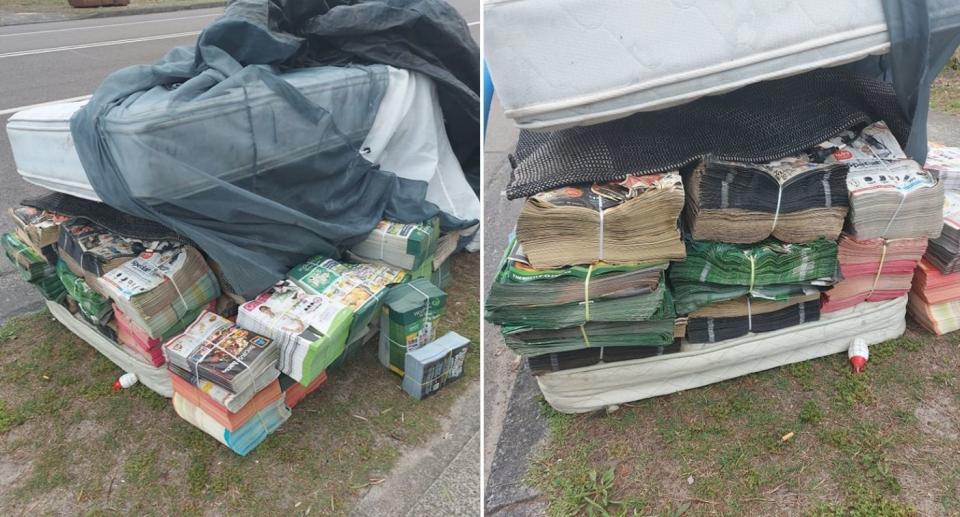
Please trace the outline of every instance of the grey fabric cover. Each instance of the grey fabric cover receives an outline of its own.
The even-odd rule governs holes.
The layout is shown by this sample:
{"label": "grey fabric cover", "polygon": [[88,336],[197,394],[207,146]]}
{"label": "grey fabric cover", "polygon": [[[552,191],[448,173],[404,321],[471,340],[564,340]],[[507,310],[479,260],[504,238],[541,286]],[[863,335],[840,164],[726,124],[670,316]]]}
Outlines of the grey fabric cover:
{"label": "grey fabric cover", "polygon": [[864,67],[877,66],[885,79],[892,82],[902,109],[913,128],[904,147],[906,154],[921,163],[925,163],[927,152],[927,123],[931,85],[960,43],[960,3],[956,0],[883,0],[884,12],[891,41],[891,51],[889,56],[876,56],[868,58],[858,66]]}
{"label": "grey fabric cover", "polygon": [[[469,86],[459,84],[463,72],[446,69],[452,55],[470,56],[475,46],[461,17],[440,0],[391,0],[349,3],[266,0],[236,0],[228,3],[225,14],[201,32],[195,48],[175,48],[155,64],[129,67],[111,74],[71,121],[71,131],[84,169],[100,200],[126,213],[160,223],[194,242],[219,264],[231,288],[249,299],[273,284],[292,266],[315,254],[337,257],[340,251],[364,238],[381,218],[412,223],[438,214],[438,207],[424,201],[427,183],[399,178],[364,159],[360,146],[375,117],[386,86],[386,67],[374,64],[379,53],[346,50],[349,46],[408,39],[412,44],[393,46],[392,64],[417,66],[436,79],[451,112],[444,117],[469,121]],[[340,74],[358,87],[309,93],[289,82],[302,74]],[[189,118],[223,99],[235,99],[227,103],[233,110],[216,126]],[[149,195],[131,193],[130,180],[144,176],[167,179],[169,188],[158,188]],[[443,35],[445,58],[416,43],[427,36],[411,34],[413,27],[429,27],[426,34]],[[239,155],[248,165],[247,170],[220,170],[225,156],[236,162]],[[459,228],[474,223],[440,215],[446,228]],[[470,151],[461,139],[451,143],[468,162]],[[304,148],[302,135],[315,136],[316,146]],[[297,68],[332,63],[342,67]],[[179,125],[179,130],[163,133],[169,125]]]}

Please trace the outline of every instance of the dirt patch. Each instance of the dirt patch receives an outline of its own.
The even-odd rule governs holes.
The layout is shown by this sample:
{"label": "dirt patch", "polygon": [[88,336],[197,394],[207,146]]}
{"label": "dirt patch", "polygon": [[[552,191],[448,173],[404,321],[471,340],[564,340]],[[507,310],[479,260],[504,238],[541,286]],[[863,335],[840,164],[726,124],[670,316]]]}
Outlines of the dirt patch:
{"label": "dirt patch", "polygon": [[28,473],[30,469],[30,464],[16,462],[6,459],[2,459],[0,462],[0,487],[5,488],[14,484]]}
{"label": "dirt patch", "polygon": [[914,415],[918,420],[921,431],[928,433],[935,434],[955,441],[960,435],[960,414],[954,401],[948,397],[943,397],[923,402],[915,411]]}

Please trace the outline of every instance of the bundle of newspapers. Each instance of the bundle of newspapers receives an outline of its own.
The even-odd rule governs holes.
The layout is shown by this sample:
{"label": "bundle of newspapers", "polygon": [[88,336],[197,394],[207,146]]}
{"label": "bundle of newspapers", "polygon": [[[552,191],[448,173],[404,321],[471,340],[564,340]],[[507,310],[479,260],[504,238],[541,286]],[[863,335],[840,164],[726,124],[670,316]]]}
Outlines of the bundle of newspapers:
{"label": "bundle of newspapers", "polygon": [[929,241],[926,256],[928,260],[944,273],[952,273],[960,271],[960,191],[946,191],[943,209],[943,225],[941,235]]}
{"label": "bundle of newspapers", "polygon": [[893,239],[883,239],[857,240],[845,233],[839,240],[838,258],[843,279],[823,294],[821,311],[826,313],[848,308],[865,301],[872,302],[894,299],[904,295],[910,290],[913,272],[927,248],[927,237],[920,237]]}
{"label": "bundle of newspapers", "polygon": [[954,147],[948,147],[932,143],[930,143],[928,153],[924,166],[925,170],[936,173],[940,181],[946,190],[960,190],[960,148]]}
{"label": "bundle of newspapers", "polygon": [[491,286],[485,304],[486,318],[493,323],[513,325],[527,324],[534,327],[557,327],[579,325],[582,321],[585,305],[589,304],[591,321],[611,321],[648,318],[660,304],[663,274],[669,263],[621,265],[598,264],[547,269],[536,269],[529,264],[518,241],[511,239],[495,280]]}
{"label": "bundle of newspapers", "polygon": [[55,268],[40,254],[32,247],[11,233],[4,233],[0,239],[0,243],[7,258],[22,279],[36,287],[43,297],[48,300],[57,301],[61,300],[65,294],[65,290],[57,275]]}
{"label": "bundle of newspapers", "polygon": [[287,274],[287,278],[307,293],[321,296],[332,302],[348,307],[353,313],[348,342],[352,340],[375,319],[387,291],[390,286],[404,281],[408,276],[406,272],[391,266],[379,264],[353,263],[342,263],[330,258],[317,256],[295,267]]}
{"label": "bundle of newspapers", "polygon": [[368,261],[378,261],[404,270],[416,270],[427,261],[431,261],[437,250],[439,238],[439,221],[436,217],[420,223],[404,224],[382,220],[363,241],[351,247],[349,251],[355,258]]}
{"label": "bundle of newspapers", "polygon": [[36,254],[44,257],[51,262],[56,260],[55,246],[59,237],[59,228],[68,218],[57,213],[26,206],[20,206],[15,208],[8,208],[8,214],[15,226],[15,233],[20,240],[34,250]]}
{"label": "bundle of newspapers", "polygon": [[834,241],[842,229],[848,206],[846,181],[847,169],[846,164],[834,163],[824,164],[811,162],[803,157],[792,157],[765,164],[753,164],[706,159],[684,173],[687,200],[685,219],[692,239],[736,243],[755,243],[772,236],[783,242],[806,242],[822,238]]}
{"label": "bundle of newspapers", "polygon": [[395,286],[387,293],[380,319],[380,332],[378,344],[378,357],[381,365],[403,377],[408,354],[426,345],[435,339],[439,320],[446,308],[447,295],[427,279],[416,279],[410,282]]}
{"label": "bundle of newspapers", "polygon": [[[546,361],[552,370],[576,367],[616,358],[603,350],[607,347],[623,347],[636,348],[627,356],[635,357],[667,353],[674,340],[675,317],[669,291],[663,279],[668,262],[625,264],[609,264],[602,262],[580,265],[537,269],[533,267],[517,239],[511,238],[494,283],[490,288],[485,306],[485,319],[500,326],[506,345],[517,354],[526,358],[535,373],[543,370],[538,365]],[[588,358],[580,355],[583,348],[593,349]]]}
{"label": "bundle of newspapers", "polygon": [[464,373],[464,364],[469,344],[469,340],[454,332],[449,332],[443,336],[426,344],[406,354],[402,385],[403,389],[412,397],[419,400],[435,393],[444,386],[462,377]]}
{"label": "bundle of newspapers", "polygon": [[69,268],[63,260],[57,260],[55,268],[58,277],[68,294],[77,304],[79,311],[87,320],[96,325],[106,325],[113,314],[111,304],[108,298],[99,293],[87,284],[83,277],[75,275]]}
{"label": "bundle of newspapers", "polygon": [[549,268],[603,262],[611,264],[629,264],[683,259],[684,250],[676,222],[684,205],[684,191],[679,172],[643,176],[628,176],[622,181],[608,183],[565,187],[534,195],[526,200],[516,224],[516,236],[533,268]]}
{"label": "bundle of newspapers", "polygon": [[99,277],[117,268],[146,250],[148,245],[143,240],[130,238],[113,233],[93,222],[82,218],[75,218],[62,223],[57,242],[57,254],[75,275],[83,277],[89,286],[100,291]]}
{"label": "bundle of newspapers", "polygon": [[163,345],[174,388],[173,406],[180,417],[217,439],[239,454],[244,455],[265,439],[267,435],[281,425],[290,415],[279,389],[277,363],[280,351],[278,343],[269,338],[241,328],[215,313],[205,311],[180,334]]}
{"label": "bundle of newspapers", "polygon": [[916,270],[908,303],[908,310],[914,319],[924,327],[937,335],[941,335],[960,330],[960,272],[944,273],[931,262],[924,258]]}
{"label": "bundle of newspapers", "polygon": [[269,338],[239,327],[223,317],[209,311],[205,311],[179,335],[165,343],[163,347],[171,370],[195,385],[202,379],[210,382],[232,393],[242,393],[253,388],[261,376],[276,378],[278,374],[276,367],[280,352],[280,344]]}
{"label": "bundle of newspapers", "polygon": [[939,236],[943,222],[940,212],[944,198],[944,186],[935,173],[922,169],[918,163],[907,158],[897,141],[881,121],[856,132],[847,132],[822,144],[817,148],[826,162],[848,164],[847,187],[849,194],[850,213],[845,228],[846,233],[859,240],[882,238],[893,239],[919,237],[935,238]]}
{"label": "bundle of newspapers", "polygon": [[780,242],[772,238],[756,244],[738,244],[704,241],[687,241],[687,260],[671,265],[670,274],[677,312],[687,316],[686,337],[691,342],[714,342],[737,337],[753,332],[771,331],[819,319],[819,291],[836,282],[838,275],[836,242],[820,239],[802,244]]}
{"label": "bundle of newspapers", "polygon": [[149,249],[103,274],[96,280],[99,290],[111,299],[133,324],[151,337],[161,337],[169,334],[171,329],[194,319],[198,309],[208,304],[220,295],[219,283],[201,254],[194,247],[172,242],[154,242]]}
{"label": "bundle of newspapers", "polygon": [[749,295],[753,298],[782,301],[796,295],[809,294],[837,282],[837,243],[823,239],[801,244],[781,242],[771,239],[758,243],[749,245],[702,241],[687,241],[687,260],[672,264],[669,272],[678,314],[689,314],[704,306]]}
{"label": "bundle of newspapers", "polygon": [[237,319],[237,325],[275,340],[279,348],[279,370],[304,385],[308,385],[343,353],[354,314],[348,306],[322,295],[309,294],[291,280],[282,280],[254,299],[240,306]]}

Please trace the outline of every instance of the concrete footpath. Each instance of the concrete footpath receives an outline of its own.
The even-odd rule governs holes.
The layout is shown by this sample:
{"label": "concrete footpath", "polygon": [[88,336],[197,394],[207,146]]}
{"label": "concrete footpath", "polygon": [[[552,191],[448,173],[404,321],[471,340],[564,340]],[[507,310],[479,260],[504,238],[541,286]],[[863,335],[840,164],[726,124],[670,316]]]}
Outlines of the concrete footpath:
{"label": "concrete footpath", "polygon": [[[524,483],[527,470],[541,449],[549,440],[547,423],[541,412],[540,393],[535,380],[505,346],[496,327],[485,322],[485,383],[484,464],[486,513],[490,515],[532,516],[544,514],[546,501],[540,492]],[[484,272],[485,286],[491,282],[520,208],[521,201],[508,201],[504,193],[510,172],[507,155],[514,150],[518,133],[513,124],[504,118],[496,99],[492,105],[485,149],[484,185],[485,253]],[[960,148],[960,116],[931,112],[928,121],[929,141]]]}
{"label": "concrete footpath", "polygon": [[[547,439],[547,424],[541,413],[539,390],[533,377],[523,369],[523,363],[506,348],[497,328],[484,321],[484,366],[485,370],[484,445],[485,507],[487,515],[542,515],[547,507],[539,491],[524,484],[527,468]],[[515,147],[519,131],[503,115],[501,107],[495,99],[491,109],[484,150],[484,285],[490,285],[496,273],[498,265],[522,204],[521,200],[507,201],[504,191],[510,176],[508,155]]]}
{"label": "concrete footpath", "polygon": [[405,451],[399,462],[387,476],[383,484],[373,486],[361,499],[350,515],[367,517],[392,516],[450,515],[465,516],[480,515],[480,425],[478,419],[469,417],[480,414],[480,386],[474,383],[453,405],[447,418],[442,425],[442,430],[421,447]]}

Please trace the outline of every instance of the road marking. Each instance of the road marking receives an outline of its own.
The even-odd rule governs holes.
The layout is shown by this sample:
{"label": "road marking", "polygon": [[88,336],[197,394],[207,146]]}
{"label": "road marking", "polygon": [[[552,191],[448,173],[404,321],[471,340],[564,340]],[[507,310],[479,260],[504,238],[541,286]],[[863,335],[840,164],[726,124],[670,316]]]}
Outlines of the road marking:
{"label": "road marking", "polygon": [[161,35],[137,38],[124,39],[84,44],[66,46],[49,48],[20,51],[0,54],[0,59],[4,58],[25,56],[56,52],[75,50],[142,42],[178,38],[197,35],[201,31],[190,31],[181,33]]}
{"label": "road marking", "polygon": [[201,18],[219,16],[223,13],[215,13],[201,15],[150,20],[99,25],[94,26],[76,27],[44,30],[29,32],[6,34],[0,34],[0,38],[4,37],[21,36],[70,31],[79,30],[84,30],[125,26],[173,21]]}
{"label": "road marking", "polygon": [[33,108],[54,104],[71,102],[82,101],[91,98],[91,94],[82,96],[64,99],[50,101],[29,105],[11,108],[0,110],[0,116],[6,115]]}

